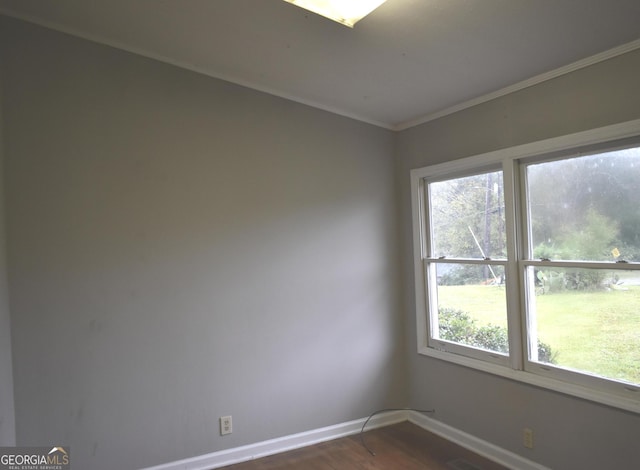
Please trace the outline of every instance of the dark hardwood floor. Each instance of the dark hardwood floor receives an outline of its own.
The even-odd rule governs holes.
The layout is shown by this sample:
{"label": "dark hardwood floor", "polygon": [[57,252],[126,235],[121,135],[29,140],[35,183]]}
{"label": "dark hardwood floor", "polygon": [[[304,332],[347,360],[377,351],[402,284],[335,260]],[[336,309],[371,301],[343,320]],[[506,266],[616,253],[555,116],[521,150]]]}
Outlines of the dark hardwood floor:
{"label": "dark hardwood floor", "polygon": [[350,436],[279,454],[225,467],[229,470],[291,470],[295,469],[324,470],[449,470],[506,470],[504,467],[475,454],[408,422],[404,422],[363,433],[367,446],[377,455],[373,456],[362,446],[360,435]]}

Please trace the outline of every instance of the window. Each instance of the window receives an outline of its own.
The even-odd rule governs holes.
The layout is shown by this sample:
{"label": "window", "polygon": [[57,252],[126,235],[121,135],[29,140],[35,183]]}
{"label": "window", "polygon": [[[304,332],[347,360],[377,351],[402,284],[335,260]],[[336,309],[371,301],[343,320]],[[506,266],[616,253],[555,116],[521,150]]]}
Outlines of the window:
{"label": "window", "polygon": [[640,121],[633,122],[523,146],[412,171],[418,347],[420,353],[627,409],[640,412],[640,202]]}

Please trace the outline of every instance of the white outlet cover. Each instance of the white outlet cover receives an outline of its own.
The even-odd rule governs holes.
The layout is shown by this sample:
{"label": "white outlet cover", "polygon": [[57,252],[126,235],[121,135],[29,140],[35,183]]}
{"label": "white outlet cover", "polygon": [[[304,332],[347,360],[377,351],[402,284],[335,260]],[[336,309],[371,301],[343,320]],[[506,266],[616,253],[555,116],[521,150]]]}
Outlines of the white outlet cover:
{"label": "white outlet cover", "polygon": [[222,416],[224,417],[220,417],[220,434],[223,435],[231,434],[232,432],[232,417],[230,416]]}

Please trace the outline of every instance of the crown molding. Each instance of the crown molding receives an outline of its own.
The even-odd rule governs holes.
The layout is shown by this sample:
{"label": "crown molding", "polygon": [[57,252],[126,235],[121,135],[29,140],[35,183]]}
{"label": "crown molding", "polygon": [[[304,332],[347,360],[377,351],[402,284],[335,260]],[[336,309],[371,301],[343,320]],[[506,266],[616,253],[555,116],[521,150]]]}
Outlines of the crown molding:
{"label": "crown molding", "polygon": [[397,131],[405,130],[440,118],[489,101],[573,72],[607,60],[635,50],[640,49],[640,39],[633,41],[561,67],[535,76],[517,83],[498,90],[472,99],[424,116],[397,124],[392,126],[392,130]]}

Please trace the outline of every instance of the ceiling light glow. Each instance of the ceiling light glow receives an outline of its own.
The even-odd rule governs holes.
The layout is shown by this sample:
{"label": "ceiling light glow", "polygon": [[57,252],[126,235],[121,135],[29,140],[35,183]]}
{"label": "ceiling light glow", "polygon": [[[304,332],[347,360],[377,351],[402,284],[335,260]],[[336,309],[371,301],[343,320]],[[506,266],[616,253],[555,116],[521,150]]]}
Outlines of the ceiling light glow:
{"label": "ceiling light glow", "polygon": [[347,26],[353,28],[355,23],[383,4],[387,0],[284,0],[287,2],[321,15]]}

